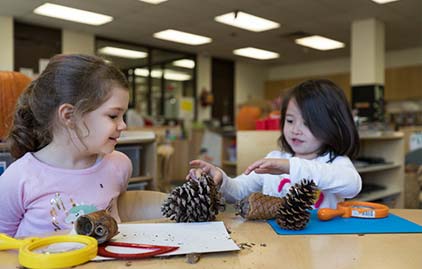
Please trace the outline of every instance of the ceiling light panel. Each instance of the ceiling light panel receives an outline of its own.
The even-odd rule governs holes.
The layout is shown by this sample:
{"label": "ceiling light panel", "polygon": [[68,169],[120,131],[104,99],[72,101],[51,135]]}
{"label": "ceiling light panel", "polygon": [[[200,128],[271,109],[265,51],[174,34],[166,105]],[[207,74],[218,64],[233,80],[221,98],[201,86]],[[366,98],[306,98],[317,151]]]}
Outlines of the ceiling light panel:
{"label": "ceiling light panel", "polygon": [[[190,80],[193,78],[188,74],[168,69],[164,69],[164,79],[168,80],[181,81],[185,81]],[[135,75],[137,76],[148,77],[149,75],[149,70],[145,68],[136,68],[135,71]],[[155,70],[155,69],[151,71],[151,77],[156,78],[162,78],[162,71],[160,70]]]}
{"label": "ceiling light panel", "polygon": [[272,21],[243,12],[233,12],[225,14],[215,17],[215,21],[233,26],[255,32],[268,31],[266,30],[274,29],[280,27],[279,23]]}
{"label": "ceiling light panel", "polygon": [[324,50],[322,51],[337,49],[345,47],[345,44],[341,42],[327,38],[321,36],[315,35],[313,36],[305,37],[303,38],[295,39],[295,43],[304,46],[319,50]]}
{"label": "ceiling light panel", "polygon": [[154,5],[159,4],[163,2],[165,2],[168,0],[138,0],[144,2],[151,4],[156,4]]}
{"label": "ceiling light panel", "polygon": [[279,58],[279,54],[271,51],[264,50],[251,47],[245,47],[247,48],[242,48],[234,50],[233,53],[236,55],[247,57],[260,60],[267,60],[272,59]]}
{"label": "ceiling light panel", "polygon": [[200,45],[204,44],[209,43],[213,40],[212,39],[207,37],[188,33],[176,30],[170,29],[168,29],[163,31],[155,33],[152,35],[156,38],[174,42],[186,44],[191,45]]}
{"label": "ceiling light panel", "polygon": [[98,49],[98,53],[117,57],[133,59],[138,59],[147,57],[148,54],[146,52],[133,50],[125,49],[114,47],[107,46],[105,47]]}
{"label": "ceiling light panel", "polygon": [[33,12],[36,14],[56,18],[81,23],[98,26],[112,21],[113,17],[106,15],[68,7],[49,3],[46,3],[34,9]]}
{"label": "ceiling light panel", "polygon": [[397,1],[399,0],[371,0],[374,2],[378,4],[384,4]]}
{"label": "ceiling light panel", "polygon": [[176,66],[185,68],[192,69],[195,67],[195,61],[188,59],[180,59],[182,60],[177,60],[172,62],[173,65]]}

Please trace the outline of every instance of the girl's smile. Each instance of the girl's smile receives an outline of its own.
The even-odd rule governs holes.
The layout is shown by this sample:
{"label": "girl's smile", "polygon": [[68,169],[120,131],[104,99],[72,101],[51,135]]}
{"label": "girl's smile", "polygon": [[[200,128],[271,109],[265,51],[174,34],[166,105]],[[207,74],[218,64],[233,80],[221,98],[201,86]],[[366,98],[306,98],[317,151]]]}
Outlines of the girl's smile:
{"label": "girl's smile", "polygon": [[292,142],[291,143],[297,146],[298,146],[304,143],[304,141],[302,140],[300,140],[296,138],[292,138],[291,140]]}

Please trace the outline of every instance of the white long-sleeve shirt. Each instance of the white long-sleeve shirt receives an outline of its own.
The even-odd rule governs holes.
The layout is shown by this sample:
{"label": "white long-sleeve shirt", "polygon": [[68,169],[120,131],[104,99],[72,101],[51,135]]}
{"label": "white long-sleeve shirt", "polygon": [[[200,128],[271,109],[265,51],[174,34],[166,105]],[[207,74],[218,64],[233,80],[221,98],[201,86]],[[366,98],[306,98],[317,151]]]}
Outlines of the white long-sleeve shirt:
{"label": "white long-sleeve shirt", "polygon": [[[362,183],[361,178],[350,159],[345,156],[338,156],[330,163],[328,163],[329,155],[320,156],[312,160],[308,160],[292,156],[291,154],[278,151],[272,151],[265,158],[278,158],[289,159],[290,165],[290,173],[278,175],[266,174],[258,174],[253,172],[248,175],[243,174],[233,178],[228,177],[223,171],[223,181],[220,190],[227,202],[233,203],[249,195],[254,192],[261,192],[264,194],[279,197],[283,197],[288,193],[290,186],[300,182],[303,179],[313,180],[320,192],[320,194],[315,207],[325,207],[336,208],[337,203],[342,201],[346,198],[353,198],[360,192]],[[291,183],[284,184],[286,181]]]}

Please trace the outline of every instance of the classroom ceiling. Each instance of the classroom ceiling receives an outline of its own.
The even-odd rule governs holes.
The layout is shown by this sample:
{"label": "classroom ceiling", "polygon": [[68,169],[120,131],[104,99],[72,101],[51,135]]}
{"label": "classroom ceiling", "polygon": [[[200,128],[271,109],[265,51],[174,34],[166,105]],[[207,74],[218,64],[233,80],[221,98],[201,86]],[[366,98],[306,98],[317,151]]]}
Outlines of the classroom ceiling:
{"label": "classroom ceiling", "polygon": [[[150,4],[136,0],[52,0],[48,1],[34,0],[0,0],[0,16],[12,16],[18,21],[28,23],[89,33],[104,37],[175,50],[237,60],[274,65],[299,63],[350,56],[351,23],[356,20],[375,18],[385,23],[386,50],[397,50],[409,48],[422,47],[422,0],[405,0],[379,5],[369,0],[169,0],[158,5]],[[114,20],[110,23],[100,26],[92,26],[36,15],[31,10],[46,2],[59,4],[113,16]],[[214,21],[213,17],[237,10],[242,11],[281,23],[281,28],[258,33],[251,32],[219,23]],[[214,42],[199,46],[184,45],[153,38],[152,34],[169,28],[211,37]],[[293,38],[304,33],[320,35],[346,43],[346,48],[329,51],[319,51],[302,47],[293,43]],[[232,55],[234,49],[248,46],[269,50],[280,53],[280,59],[262,61],[254,60]]]}

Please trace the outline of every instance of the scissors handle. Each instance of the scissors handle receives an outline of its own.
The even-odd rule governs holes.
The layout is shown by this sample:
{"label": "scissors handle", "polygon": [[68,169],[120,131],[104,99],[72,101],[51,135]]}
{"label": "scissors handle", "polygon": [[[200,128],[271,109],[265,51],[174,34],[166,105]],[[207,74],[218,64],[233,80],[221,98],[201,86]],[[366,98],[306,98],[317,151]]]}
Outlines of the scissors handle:
{"label": "scissors handle", "polygon": [[346,201],[344,202],[339,202],[336,209],[326,208],[322,208],[318,210],[318,218],[323,221],[332,219],[338,216],[345,218],[355,217],[358,218],[384,218],[388,216],[389,212],[389,208],[385,205],[377,203],[370,202],[356,201]]}
{"label": "scissors handle", "polygon": [[[124,259],[138,259],[143,258],[152,257],[156,255],[167,253],[175,250],[180,247],[174,246],[161,246],[157,245],[139,244],[134,243],[114,242],[107,242],[98,246],[98,255],[100,256],[113,258]],[[114,246],[130,248],[148,249],[152,249],[152,251],[140,253],[134,253],[136,254],[130,253],[131,254],[111,252],[105,248],[108,246]]]}
{"label": "scissors handle", "polygon": [[35,240],[37,238],[34,238],[16,239],[7,235],[3,233],[0,233],[0,250],[7,250],[14,249],[18,249],[22,246]]}

